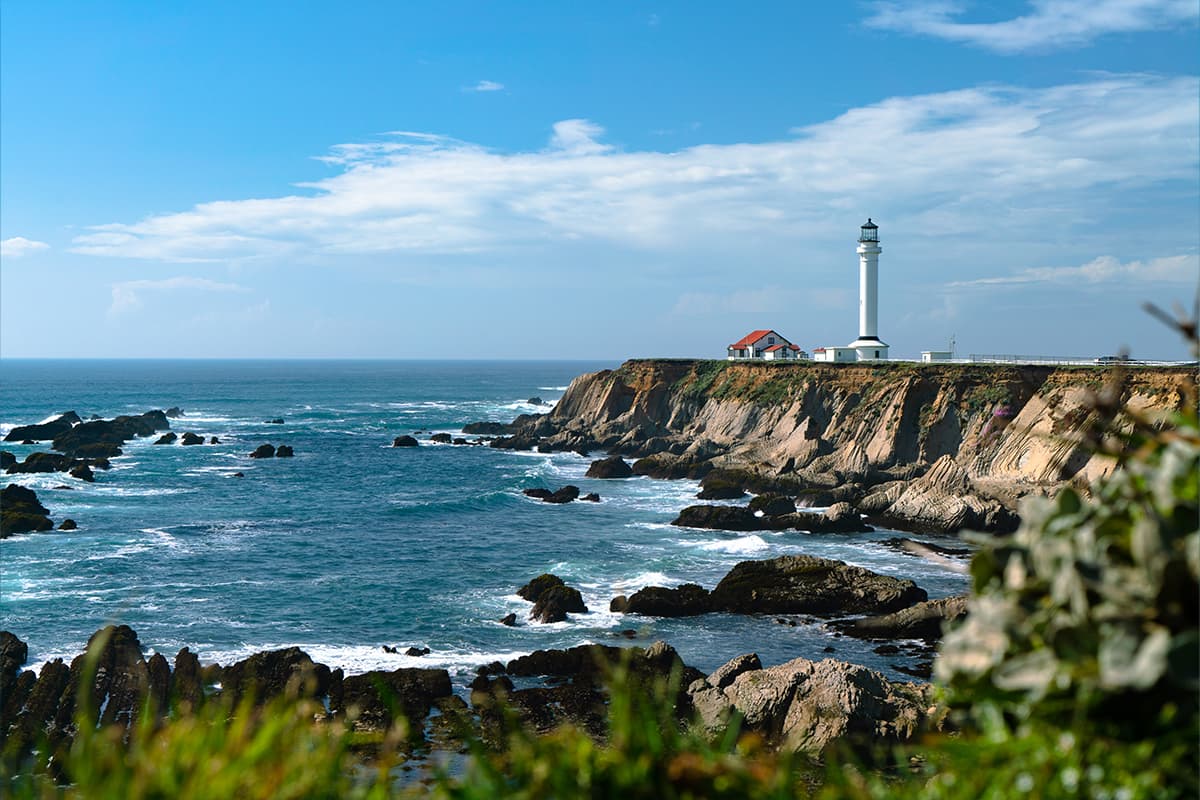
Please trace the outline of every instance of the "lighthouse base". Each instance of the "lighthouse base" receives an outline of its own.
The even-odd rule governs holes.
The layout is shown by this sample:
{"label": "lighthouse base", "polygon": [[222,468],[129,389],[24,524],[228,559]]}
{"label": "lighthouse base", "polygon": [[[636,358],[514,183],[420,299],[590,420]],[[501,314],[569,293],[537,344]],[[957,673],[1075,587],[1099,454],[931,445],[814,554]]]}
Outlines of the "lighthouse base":
{"label": "lighthouse base", "polygon": [[858,361],[888,360],[889,345],[873,337],[866,338],[861,337],[850,344],[846,347],[853,348],[856,352]]}

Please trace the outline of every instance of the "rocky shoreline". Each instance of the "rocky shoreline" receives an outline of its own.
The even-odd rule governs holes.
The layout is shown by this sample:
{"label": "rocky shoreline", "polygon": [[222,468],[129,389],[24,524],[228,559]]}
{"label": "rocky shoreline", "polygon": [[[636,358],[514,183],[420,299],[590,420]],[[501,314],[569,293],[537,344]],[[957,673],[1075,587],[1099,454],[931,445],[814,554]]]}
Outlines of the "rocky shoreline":
{"label": "rocky shoreline", "polygon": [[170,662],[161,652],[146,657],[136,632],[124,625],[105,627],[90,638],[87,650],[67,663],[59,658],[46,663],[38,673],[21,669],[28,654],[27,644],[9,632],[0,632],[0,749],[17,764],[35,752],[54,754],[68,748],[80,724],[131,726],[141,714],[185,716],[205,704],[219,703],[233,715],[282,697],[317,701],[325,710],[315,722],[343,721],[360,732],[386,731],[403,718],[409,740],[458,749],[464,729],[486,738],[502,730],[512,717],[541,733],[568,722],[602,734],[610,683],[617,679],[623,690],[669,700],[680,724],[695,719],[715,734],[737,714],[743,726],[779,748],[817,756],[835,739],[866,745],[903,740],[944,722],[927,685],[892,681],[869,669],[831,659],[815,661],[802,658],[765,668],[755,653],[741,654],[707,676],[685,664],[671,646],[659,641],[644,648],[585,645],[562,650],[541,650],[501,663],[484,665],[467,685],[455,685],[446,669],[405,668],[351,675],[316,662],[297,647],[261,652],[229,665],[201,664],[197,654],[184,647]]}

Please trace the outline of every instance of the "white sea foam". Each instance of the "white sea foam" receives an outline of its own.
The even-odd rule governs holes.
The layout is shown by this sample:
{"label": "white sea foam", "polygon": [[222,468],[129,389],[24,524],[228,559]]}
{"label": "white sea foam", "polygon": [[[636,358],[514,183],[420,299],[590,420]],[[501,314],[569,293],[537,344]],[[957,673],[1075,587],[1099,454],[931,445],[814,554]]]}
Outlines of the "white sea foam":
{"label": "white sea foam", "polygon": [[637,590],[649,586],[671,587],[679,583],[662,572],[652,571],[641,573],[631,578],[614,582],[612,586],[619,590]]}
{"label": "white sea foam", "polygon": [[544,386],[538,387],[539,390],[544,391],[566,391],[570,386],[562,385],[564,386]]}
{"label": "white sea foam", "polygon": [[732,553],[736,554],[758,552],[770,549],[770,545],[760,536],[754,534],[731,540],[719,540],[703,542],[695,542],[679,541],[680,544],[691,544],[704,551]]}
{"label": "white sea foam", "polygon": [[215,661],[228,665],[260,652],[294,646],[299,647],[315,661],[333,668],[342,668],[347,675],[361,674],[373,670],[391,671],[400,668],[444,668],[458,676],[472,673],[479,666],[497,661],[504,663],[528,654],[531,650],[511,650],[489,651],[454,648],[443,650],[434,649],[425,656],[417,657],[385,652],[382,645],[397,646],[402,650],[409,645],[405,643],[388,643],[353,645],[342,645],[299,643],[276,643],[255,645],[229,650],[205,650],[199,653],[203,662]]}

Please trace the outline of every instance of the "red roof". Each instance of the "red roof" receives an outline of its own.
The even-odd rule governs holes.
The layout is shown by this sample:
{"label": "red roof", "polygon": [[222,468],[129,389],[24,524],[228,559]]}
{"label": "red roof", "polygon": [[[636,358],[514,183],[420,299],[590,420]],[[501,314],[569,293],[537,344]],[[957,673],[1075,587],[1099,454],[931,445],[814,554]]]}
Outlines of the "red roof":
{"label": "red roof", "polygon": [[765,349],[765,352],[771,352],[782,349],[786,348],[790,349],[794,351],[799,351],[800,349],[797,345],[791,344],[783,345],[785,344],[778,344],[773,346],[772,346]]}
{"label": "red roof", "polygon": [[747,335],[737,342],[730,345],[731,348],[736,348],[749,347],[755,342],[773,332],[772,330],[756,330]]}

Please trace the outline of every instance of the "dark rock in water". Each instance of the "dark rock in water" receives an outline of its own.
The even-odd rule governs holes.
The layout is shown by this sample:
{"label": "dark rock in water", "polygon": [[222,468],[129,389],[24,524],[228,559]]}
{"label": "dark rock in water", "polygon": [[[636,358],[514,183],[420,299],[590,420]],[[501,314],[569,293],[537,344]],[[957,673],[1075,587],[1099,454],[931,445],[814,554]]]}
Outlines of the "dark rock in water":
{"label": "dark rock in water", "polygon": [[391,447],[415,447],[419,446],[418,440],[412,436],[406,435],[395,437]]}
{"label": "dark rock in water", "polygon": [[566,586],[563,580],[557,576],[549,573],[545,573],[533,579],[516,591],[517,595],[522,598],[530,602],[536,602],[545,591],[557,586]]}
{"label": "dark rock in water", "polygon": [[545,405],[549,405],[541,398],[536,396],[528,399],[527,404],[538,406]]}
{"label": "dark rock in water", "polygon": [[154,443],[156,445],[165,445],[175,442],[178,437],[175,432],[169,432],[159,437]]}
{"label": "dark rock in water", "polygon": [[209,444],[216,445],[216,444],[220,444],[220,439],[216,436],[212,436],[211,438],[210,436]]}
{"label": "dark rock in water", "polygon": [[836,626],[849,635],[861,638],[886,639],[921,639],[932,642],[941,638],[944,622],[960,618],[967,613],[967,599],[964,595],[916,603],[911,606],[889,614],[853,620]]}
{"label": "dark rock in water", "polygon": [[587,609],[578,590],[567,586],[560,578],[552,574],[546,573],[532,580],[517,591],[518,596],[535,604],[529,618],[547,622],[554,622],[566,620],[566,613],[586,613]]}
{"label": "dark rock in water", "polygon": [[541,500],[545,500],[552,496],[553,492],[544,488],[532,488],[523,490],[523,494],[530,497]]}
{"label": "dark rock in water", "polygon": [[228,692],[232,702],[236,704],[246,697],[252,697],[256,704],[261,704],[277,696],[316,698],[324,696],[327,692],[330,670],[325,665],[314,663],[309,656],[297,647],[292,647],[273,651],[257,653],[224,669],[221,681],[223,692]]}
{"label": "dark rock in water", "polygon": [[164,413],[167,418],[179,418],[184,416],[184,412],[181,408],[177,407],[172,407],[166,410]]}
{"label": "dark rock in water", "polygon": [[902,537],[894,537],[879,543],[900,553],[916,556],[921,556],[929,552],[937,555],[960,559],[967,559],[973,554],[973,550],[966,547],[954,547],[923,541],[918,541]]}
{"label": "dark rock in water", "polygon": [[237,472],[233,473],[233,477],[238,478],[244,478],[244,473],[240,472]]}
{"label": "dark rock in water", "polygon": [[556,491],[546,498],[544,498],[544,502],[555,504],[563,504],[571,502],[577,499],[580,495],[580,491],[578,487],[573,485],[567,485]]}
{"label": "dark rock in water", "polygon": [[777,516],[796,512],[795,502],[790,498],[779,495],[765,494],[756,496],[749,501],[748,508],[753,512],[761,512],[766,516]]}
{"label": "dark rock in water", "polygon": [[880,655],[895,655],[900,653],[901,651],[899,647],[894,645],[882,645],[877,647],[873,648],[873,652]]}
{"label": "dark rock in water", "polygon": [[284,424],[284,418],[275,418],[271,419],[265,421],[266,424],[271,424],[280,425]]}
{"label": "dark rock in water", "polygon": [[6,473],[13,474],[46,473],[64,471],[68,470],[77,462],[70,456],[55,453],[35,452],[28,455],[23,462],[14,463],[6,469]]}
{"label": "dark rock in water", "polygon": [[390,646],[385,644],[380,647],[385,653],[392,654],[399,654],[399,651],[397,647]]}
{"label": "dark rock in water", "polygon": [[740,484],[722,479],[714,478],[711,473],[702,480],[702,489],[697,495],[698,499],[710,500],[723,499],[739,499],[746,496],[746,492]]}
{"label": "dark rock in water", "polygon": [[331,703],[331,710],[338,715],[355,706],[360,712],[355,728],[374,730],[387,729],[394,720],[393,711],[403,715],[413,726],[410,730],[410,736],[420,738],[421,724],[437,699],[450,696],[452,688],[448,672],[443,669],[408,668],[391,671],[373,671],[343,678],[341,696],[336,706]]}
{"label": "dark rock in water", "polygon": [[99,420],[84,422],[53,438],[53,449],[81,458],[110,457],[120,454],[120,445],[133,438],[149,436],[170,428],[169,421],[160,409],[135,416],[120,416],[110,420]]}
{"label": "dark rock in water", "polygon": [[172,696],[177,704],[186,705],[195,709],[203,700],[203,685],[200,664],[197,656],[184,646],[175,657],[172,684]]}
{"label": "dark rock in water", "polygon": [[26,663],[28,656],[28,645],[14,634],[8,631],[0,631],[0,677],[7,676],[15,677],[20,667]]}
{"label": "dark rock in water", "polygon": [[827,614],[834,613],[883,613],[900,609],[927,599],[926,592],[910,581],[877,574],[865,569],[834,560],[795,554],[762,561],[747,561],[737,564],[721,581],[710,595],[714,608],[737,613]]}
{"label": "dark rock in water", "polygon": [[653,478],[664,479],[679,479],[683,478],[702,479],[712,468],[711,464],[707,462],[697,461],[693,458],[665,452],[651,455],[642,458],[633,463],[631,469],[634,475],[645,475]]}
{"label": "dark rock in water", "polygon": [[427,647],[422,648],[416,647],[410,647],[405,650],[404,655],[411,657],[419,657],[427,655],[432,651]]}
{"label": "dark rock in water", "polygon": [[505,670],[504,664],[498,661],[493,661],[476,668],[476,674],[482,676],[503,674]]}
{"label": "dark rock in water", "polygon": [[767,528],[767,523],[753,513],[749,508],[736,506],[696,505],[684,508],[671,524],[676,526],[737,531],[748,531],[761,530]]}
{"label": "dark rock in water", "polygon": [[17,463],[16,457],[13,453],[6,451],[0,451],[0,470],[2,470]]}
{"label": "dark rock in water", "polygon": [[86,482],[95,482],[95,475],[87,464],[80,464],[71,468],[68,474],[71,476]]}
{"label": "dark rock in water", "polygon": [[78,528],[76,521],[70,518],[65,518],[59,526],[58,529],[62,531],[70,531],[75,530]]}
{"label": "dark rock in water", "polygon": [[430,441],[438,443],[448,444],[452,442],[452,438],[450,434],[446,433],[437,433],[430,436]]}
{"label": "dark rock in water", "polygon": [[459,437],[453,439],[452,444],[457,445],[464,445],[468,444],[467,439]]}
{"label": "dark rock in water", "polygon": [[530,619],[548,623],[563,621],[567,618],[567,613],[587,613],[587,609],[578,590],[567,586],[553,586],[540,594],[529,616]]}
{"label": "dark rock in water", "polygon": [[62,414],[44,423],[14,427],[5,437],[4,441],[18,441],[24,443],[32,443],[36,441],[51,440],[71,430],[73,426],[81,422],[81,418],[73,410]]}
{"label": "dark rock in water", "polygon": [[494,422],[475,422],[463,426],[463,433],[474,435],[494,436],[509,435],[515,431],[516,426],[509,424]]}
{"label": "dark rock in water", "polygon": [[601,500],[600,496],[596,493],[592,492],[584,495],[578,499],[582,500],[580,501],[597,503]]}
{"label": "dark rock in water", "polygon": [[258,459],[267,458],[274,458],[276,453],[275,447],[270,444],[263,444],[258,447],[251,453],[249,457]]}
{"label": "dark rock in water", "polygon": [[504,625],[509,626],[516,626],[517,622],[517,618],[515,613],[509,613],[500,619],[499,622]]}
{"label": "dark rock in water", "polygon": [[536,435],[521,433],[512,436],[497,438],[492,441],[490,446],[497,449],[503,449],[521,451],[527,451],[535,449],[538,445],[540,441],[540,437]]}
{"label": "dark rock in water", "polygon": [[181,444],[185,446],[201,445],[204,444],[204,438],[201,436],[192,432],[187,432],[182,435]]}
{"label": "dark rock in water", "polygon": [[10,484],[0,491],[0,539],[6,538],[12,534],[47,531],[54,527],[48,516],[49,512],[39,501],[34,491],[17,484]]}
{"label": "dark rock in water", "polygon": [[276,451],[276,458],[287,458],[294,457],[294,451],[292,447],[288,445],[280,445]]}
{"label": "dark rock in water", "polygon": [[619,605],[614,598],[614,604],[610,606],[610,610],[633,614],[664,617],[679,617],[699,615],[713,610],[710,600],[710,593],[699,585],[689,583],[673,588],[655,587],[646,587],[636,592],[626,600],[623,608],[615,607]]}
{"label": "dark rock in water", "polygon": [[633,472],[631,467],[621,456],[617,455],[595,461],[590,466],[585,477],[606,479],[631,477]]}

